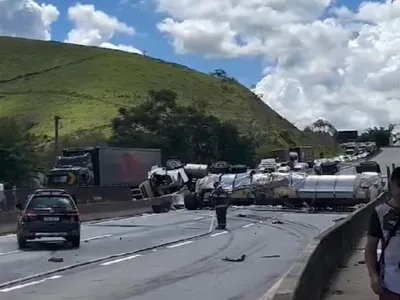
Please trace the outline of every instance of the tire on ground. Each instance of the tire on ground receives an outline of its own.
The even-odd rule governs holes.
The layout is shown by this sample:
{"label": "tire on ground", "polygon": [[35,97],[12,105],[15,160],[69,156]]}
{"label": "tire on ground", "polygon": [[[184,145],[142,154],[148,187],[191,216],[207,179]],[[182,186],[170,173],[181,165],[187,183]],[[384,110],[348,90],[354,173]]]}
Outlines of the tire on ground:
{"label": "tire on ground", "polygon": [[197,194],[192,192],[190,193],[185,195],[184,198],[184,204],[186,209],[189,210],[195,210],[199,208],[198,205],[196,195]]}
{"label": "tire on ground", "polygon": [[152,209],[154,213],[158,214],[163,212],[163,207],[160,205],[152,205]]}

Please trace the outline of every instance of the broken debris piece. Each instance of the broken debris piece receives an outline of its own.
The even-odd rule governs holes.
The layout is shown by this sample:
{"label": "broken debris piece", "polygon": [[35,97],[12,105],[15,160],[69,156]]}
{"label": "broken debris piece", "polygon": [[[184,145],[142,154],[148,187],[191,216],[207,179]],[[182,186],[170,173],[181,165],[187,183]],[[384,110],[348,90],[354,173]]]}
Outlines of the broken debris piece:
{"label": "broken debris piece", "polygon": [[274,255],[271,255],[261,256],[261,258],[278,258],[281,256],[278,254]]}
{"label": "broken debris piece", "polygon": [[274,220],[273,219],[272,224],[283,224],[283,222],[279,220]]}
{"label": "broken debris piece", "polygon": [[228,257],[222,258],[223,261],[234,262],[243,262],[245,260],[246,256],[244,253],[240,258],[237,259],[233,259]]}
{"label": "broken debris piece", "polygon": [[47,260],[50,262],[57,262],[59,263],[64,262],[64,259],[61,257],[52,257]]}

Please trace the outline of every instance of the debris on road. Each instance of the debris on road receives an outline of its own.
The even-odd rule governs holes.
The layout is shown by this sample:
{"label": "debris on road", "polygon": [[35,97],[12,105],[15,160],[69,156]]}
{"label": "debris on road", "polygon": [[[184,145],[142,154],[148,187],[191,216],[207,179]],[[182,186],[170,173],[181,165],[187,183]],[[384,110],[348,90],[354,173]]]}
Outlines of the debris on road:
{"label": "debris on road", "polygon": [[282,221],[278,220],[274,220],[273,219],[272,224],[284,224]]}
{"label": "debris on road", "polygon": [[64,262],[64,259],[61,257],[52,257],[47,260],[50,262],[57,262],[59,263]]}
{"label": "debris on road", "polygon": [[238,216],[239,217],[245,217],[243,218],[247,217],[247,215],[239,213]]}
{"label": "debris on road", "polygon": [[278,258],[281,256],[278,254],[274,255],[261,256],[260,258]]}
{"label": "debris on road", "polygon": [[233,259],[228,257],[222,258],[223,261],[234,262],[243,262],[245,260],[246,256],[244,253],[240,258],[237,259]]}

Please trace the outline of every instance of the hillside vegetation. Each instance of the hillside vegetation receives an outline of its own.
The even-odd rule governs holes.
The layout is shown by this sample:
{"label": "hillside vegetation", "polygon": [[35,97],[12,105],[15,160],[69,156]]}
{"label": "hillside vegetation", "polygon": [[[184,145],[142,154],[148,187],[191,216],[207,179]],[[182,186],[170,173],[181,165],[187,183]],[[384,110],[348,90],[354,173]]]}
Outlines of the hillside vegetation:
{"label": "hillside vegetation", "polygon": [[276,147],[299,144],[315,144],[319,141],[303,133],[265,104],[249,90],[234,80],[204,74],[183,66],[139,55],[117,51],[52,42],[46,42],[16,38],[0,37],[0,117],[6,116],[21,119],[34,134],[53,136],[54,116],[58,115],[62,118],[61,122],[60,135],[70,135],[82,130],[99,130],[107,134],[110,132],[110,120],[117,116],[119,107],[129,107],[142,103],[148,96],[148,91],[166,89],[175,91],[178,95],[178,105],[193,106],[223,121],[234,121],[239,127],[242,133],[260,140],[259,148],[265,150]]}

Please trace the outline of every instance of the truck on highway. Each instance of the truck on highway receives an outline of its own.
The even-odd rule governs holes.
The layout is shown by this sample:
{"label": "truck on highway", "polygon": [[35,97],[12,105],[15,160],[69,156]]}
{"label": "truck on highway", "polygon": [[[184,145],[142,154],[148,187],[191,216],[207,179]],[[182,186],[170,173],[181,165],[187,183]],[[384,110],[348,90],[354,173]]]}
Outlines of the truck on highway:
{"label": "truck on highway", "polygon": [[118,148],[116,147],[82,147],[84,148],[62,149],[62,155],[57,157],[53,168],[47,175],[47,185],[51,187],[82,186],[109,186],[122,185],[136,187],[142,182],[146,180],[148,171],[155,165],[161,165],[161,150],[156,149]]}
{"label": "truck on highway", "polygon": [[346,155],[348,155],[355,156],[359,154],[359,147],[357,143],[348,143],[345,147],[345,151]]}
{"label": "truck on highway", "polygon": [[286,162],[290,161],[290,152],[288,148],[280,148],[282,149],[277,149],[270,151],[269,156],[271,158],[275,158],[278,163],[282,162]]}
{"label": "truck on highway", "polygon": [[291,153],[292,152],[293,152],[297,153],[298,161],[298,162],[303,163],[307,163],[311,169],[312,166],[313,168],[315,156],[314,152],[314,148],[310,146],[300,146],[298,147],[293,147],[289,149]]}

